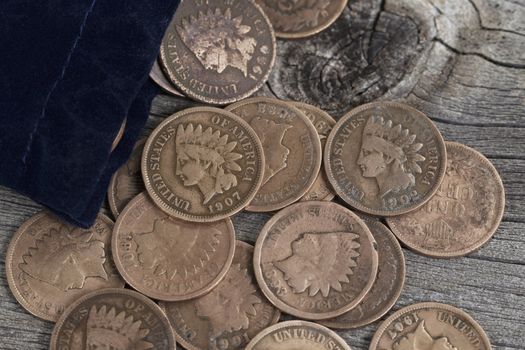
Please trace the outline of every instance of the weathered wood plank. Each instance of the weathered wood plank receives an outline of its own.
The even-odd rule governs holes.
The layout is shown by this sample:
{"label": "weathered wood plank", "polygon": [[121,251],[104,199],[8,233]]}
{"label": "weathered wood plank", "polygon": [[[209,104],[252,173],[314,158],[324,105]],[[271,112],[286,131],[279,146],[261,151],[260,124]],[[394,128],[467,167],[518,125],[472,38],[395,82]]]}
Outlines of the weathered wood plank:
{"label": "weathered wood plank", "polygon": [[[338,118],[354,106],[377,99],[402,100],[422,110],[434,120],[447,139],[464,143],[477,149],[489,157],[501,174],[505,185],[507,200],[504,221],[491,242],[469,257],[450,260],[437,260],[419,256],[407,251],[407,280],[405,289],[395,309],[414,302],[431,300],[448,303],[465,309],[486,329],[495,349],[525,349],[525,335],[525,175],[525,2],[521,0],[352,0],[341,18],[326,32],[305,40],[279,42],[279,57],[269,82],[259,94],[303,101],[318,105]],[[4,266],[5,253],[11,236],[22,222],[40,209],[39,205],[7,189],[0,187],[0,349],[47,349],[52,325],[37,319],[25,312],[15,301],[7,287]],[[145,134],[167,116],[181,109],[199,105],[189,100],[161,94],[155,99]],[[238,237],[253,243],[270,214],[241,213],[233,218]],[[354,349],[366,349],[377,324],[354,331],[340,332]]]}

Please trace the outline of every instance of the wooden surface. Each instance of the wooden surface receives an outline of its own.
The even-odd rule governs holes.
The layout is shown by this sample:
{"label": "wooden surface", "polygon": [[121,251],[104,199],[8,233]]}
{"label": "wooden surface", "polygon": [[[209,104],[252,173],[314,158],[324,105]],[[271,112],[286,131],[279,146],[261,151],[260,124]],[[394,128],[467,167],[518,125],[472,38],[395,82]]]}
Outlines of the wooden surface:
{"label": "wooden surface", "polygon": [[[506,188],[507,204],[503,222],[492,241],[477,253],[465,258],[450,260],[437,260],[416,255],[406,250],[407,277],[405,290],[395,308],[421,301],[434,301],[448,303],[464,309],[474,317],[487,332],[495,349],[525,349],[525,68],[525,0],[352,0],[343,15],[328,31],[307,40],[279,42],[277,63],[269,82],[261,93],[316,104],[338,117],[351,108],[376,99],[401,100],[427,113],[436,123],[446,139],[461,142],[477,149],[486,155],[500,172]],[[39,320],[25,312],[12,297],[5,278],[4,259],[10,237],[22,222],[40,209],[35,203],[9,190],[0,189],[0,349],[47,349],[52,324]],[[155,99],[149,124],[150,128],[172,113],[195,104],[184,99],[160,95]],[[242,213],[233,219],[240,238],[253,241],[268,216]],[[377,324],[356,331],[340,332],[354,349],[367,349]]]}

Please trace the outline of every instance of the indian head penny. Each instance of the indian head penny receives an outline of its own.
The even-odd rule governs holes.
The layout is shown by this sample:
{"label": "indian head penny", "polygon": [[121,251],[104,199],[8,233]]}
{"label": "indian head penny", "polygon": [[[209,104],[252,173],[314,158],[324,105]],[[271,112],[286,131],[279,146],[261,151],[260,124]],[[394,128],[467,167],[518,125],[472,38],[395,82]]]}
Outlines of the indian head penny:
{"label": "indian head penny", "polygon": [[377,243],[377,248],[379,260],[377,277],[372,287],[365,297],[357,307],[342,315],[332,319],[321,321],[320,323],[330,328],[347,329],[362,327],[375,321],[384,315],[393,307],[400,295],[404,285],[405,277],[405,259],[400,245],[396,238],[387,227],[379,222],[373,221],[365,221]]}
{"label": "indian head penny", "polygon": [[300,318],[319,320],[338,316],[357,306],[369,291],[376,277],[378,265],[378,258],[373,237],[365,223],[349,210],[332,202],[312,202],[297,203],[284,209],[267,222],[257,240],[254,257],[254,267],[257,280],[262,291],[272,303],[282,311]]}
{"label": "indian head penny", "polygon": [[285,102],[275,99],[260,97],[245,100],[227,107],[228,110],[240,116],[249,123],[261,141],[264,150],[265,164],[264,176],[261,188],[246,210],[257,212],[266,212],[281,209],[297,201],[306,194],[317,178],[321,164],[322,156],[320,139],[314,126],[307,116],[298,109]]}
{"label": "indian head penny", "polygon": [[237,241],[234,260],[225,278],[210,293],[193,300],[181,302],[161,302],[161,307],[167,315],[175,332],[176,340],[189,350],[206,350],[211,349],[234,350],[244,350],[248,342],[256,335],[264,329],[276,323],[280,316],[280,312],[268,302],[258,289],[253,272],[253,247],[249,244]]}
{"label": "indian head penny", "polygon": [[[305,103],[297,102],[289,102],[295,107],[304,113],[310,120],[316,129],[320,138],[322,150],[324,150],[326,140],[329,134],[336,122],[331,116],[322,110],[314,106]],[[314,183],[305,195],[301,199],[301,201],[331,201],[336,196],[327,178],[324,169],[320,169],[318,176]]]}
{"label": "indian head penny", "polygon": [[193,223],[170,217],[156,206],[144,192],[132,200],[122,213],[115,225],[113,237],[113,255],[117,268],[128,284],[138,291],[154,299],[173,301],[191,299],[209,292],[225,276],[233,259],[235,246],[235,234],[233,225],[230,219],[226,219],[212,223]]}
{"label": "indian head penny", "polygon": [[263,9],[270,19],[276,32],[276,36],[282,38],[304,38],[316,34],[329,27],[342,13],[347,4],[348,0],[259,0],[255,0]]}
{"label": "indian head penny", "polygon": [[250,203],[258,191],[263,180],[264,170],[264,154],[260,140],[248,123],[232,113],[211,107],[200,107],[184,110],[168,118],[153,131],[146,144],[142,160],[142,173],[147,191],[157,206],[171,216],[192,222],[209,222],[224,219],[240,211]]}
{"label": "indian head penny", "polygon": [[441,258],[462,256],[470,253],[478,249],[490,240],[500,224],[503,215],[505,203],[505,196],[503,184],[497,171],[488,159],[473,149],[455,142],[446,142],[448,158],[446,174],[440,188],[431,200],[418,210],[401,216],[387,219],[387,223],[399,239],[408,247],[422,254]]}
{"label": "indian head penny", "polygon": [[183,92],[190,97],[203,102],[213,104],[227,104],[246,98],[258,90],[266,81],[274,64],[276,53],[275,35],[270,22],[262,10],[253,1],[239,0],[215,0],[211,1],[183,0],[179,6],[172,22],[167,30],[160,49],[161,62],[168,78]]}
{"label": "indian head penny", "polygon": [[384,349],[399,350],[491,350],[490,341],[481,327],[473,318],[463,311],[454,307],[439,303],[429,302],[411,305],[396,312],[383,322],[375,334],[370,345],[369,350],[380,350]]}
{"label": "indian head penny", "polygon": [[114,217],[118,217],[126,205],[137,195],[145,190],[141,174],[141,160],[142,154],[146,140],[144,139],[137,142],[128,161],[114,173],[110,182],[108,193],[108,199],[109,205]]}
{"label": "indian head penny", "polygon": [[328,138],[325,150],[325,168],[328,178],[337,194],[349,205],[368,214],[383,216],[392,216],[399,215],[415,210],[427,202],[438,190],[446,170],[446,151],[444,141],[440,133],[430,119],[416,109],[400,103],[392,102],[376,102],[361,106],[349,112],[337,123]]}
{"label": "indian head penny", "polygon": [[350,346],[337,334],[331,330],[323,326],[314,323],[303,321],[285,321],[277,324],[264,330],[247,345],[246,350],[325,350],[329,349],[338,350],[351,350]]}
{"label": "indian head penny", "polygon": [[173,86],[173,85],[168,79],[159,64],[158,60],[156,60],[149,75],[152,80],[160,87],[165,91],[175,96],[185,97],[184,95]]}
{"label": "indian head penny", "polygon": [[33,216],[20,227],[13,237],[9,246],[6,257],[6,272],[8,283],[15,297],[22,306],[35,316],[51,321],[56,321],[63,312],[65,308],[82,296],[95,290],[114,287],[123,288],[124,283],[112,261],[110,246],[113,222],[108,218],[100,214],[91,229],[82,229],[73,227],[48,213],[43,212]]}
{"label": "indian head penny", "polygon": [[68,308],[56,323],[51,337],[50,350],[75,349],[73,350],[87,349],[144,350],[148,349],[163,350],[175,350],[176,346],[174,336],[168,320],[161,310],[153,301],[134,291],[123,289],[107,289],[91,293],[79,299]]}

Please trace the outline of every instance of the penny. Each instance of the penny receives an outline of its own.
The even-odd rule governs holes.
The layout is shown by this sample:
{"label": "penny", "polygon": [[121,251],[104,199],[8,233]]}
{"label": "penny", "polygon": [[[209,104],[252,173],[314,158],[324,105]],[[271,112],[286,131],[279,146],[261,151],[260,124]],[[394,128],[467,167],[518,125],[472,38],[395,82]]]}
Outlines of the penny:
{"label": "penny", "polygon": [[174,87],[172,83],[168,80],[159,64],[158,60],[156,60],[149,75],[152,80],[160,87],[165,91],[173,95],[177,96],[184,97],[184,95]]}
{"label": "penny", "polygon": [[371,350],[389,349],[396,350],[406,350],[410,349],[427,350],[490,350],[491,346],[488,337],[478,323],[470,316],[462,310],[448,305],[432,302],[413,304],[397,311],[382,323],[375,334],[369,348]]}
{"label": "penny", "polygon": [[82,296],[92,291],[112,287],[124,287],[124,283],[113,264],[110,245],[113,223],[110,219],[103,215],[98,216],[93,226],[89,229],[76,228],[66,223],[46,212],[41,212],[28,219],[17,231],[11,241],[6,256],[6,274],[10,289],[17,300],[27,311],[36,316],[49,321],[56,321],[63,312],[65,308]]}
{"label": "penny", "polygon": [[378,255],[375,248],[375,241],[365,223],[349,210],[332,202],[311,202],[297,203],[280,211],[265,224],[255,244],[254,264],[255,274],[260,288],[269,300],[282,311],[300,318],[316,320],[336,317],[356,307],[369,291],[376,277],[378,266]]}
{"label": "penny", "polygon": [[431,200],[418,210],[402,216],[390,218],[386,221],[397,236],[405,245],[414,250],[425,255],[441,258],[464,256],[478,249],[490,240],[497,229],[502,219],[505,203],[505,194],[502,181],[497,171],[488,159],[473,149],[455,142],[446,142],[447,152],[447,167],[446,174],[440,188]]}
{"label": "penny", "polygon": [[147,191],[157,206],[171,216],[189,221],[200,222],[217,221],[228,217],[242,210],[254,197],[263,181],[264,169],[264,154],[260,140],[248,123],[232,113],[211,107],[198,107],[184,110],[168,118],[155,129],[147,141],[142,157],[142,172]]}
{"label": "penny", "polygon": [[338,317],[320,322],[329,328],[348,329],[361,327],[371,323],[377,320],[385,314],[393,307],[400,295],[404,285],[405,275],[405,259],[401,248],[396,238],[387,227],[380,223],[375,221],[371,222],[365,221],[377,243],[378,258],[378,270],[377,277],[372,287],[368,293],[357,307]]}
{"label": "penny", "polygon": [[439,131],[428,117],[412,107],[396,102],[376,102],[361,106],[349,112],[337,123],[328,138],[325,150],[325,168],[329,180],[337,194],[349,205],[368,214],[383,216],[401,215],[414,210],[425,204],[438,190],[446,170],[446,151],[444,141]]}
{"label": "penny", "polygon": [[271,24],[261,8],[252,1],[240,0],[216,0],[212,1],[186,0],[179,5],[174,18],[167,30],[160,49],[161,62],[166,75],[174,85],[191,98],[210,104],[228,104],[248,97],[261,88],[267,80],[275,61],[276,51],[275,35]]}
{"label": "penny", "polygon": [[113,141],[111,148],[111,152],[113,152],[119,144],[122,139],[123,136],[126,128],[127,123],[127,119],[126,117],[123,121],[119,130]]}
{"label": "penny", "polygon": [[265,164],[264,177],[261,188],[246,209],[255,212],[266,212],[281,209],[297,201],[304,196],[316,180],[322,161],[321,145],[317,131],[306,115],[296,108],[285,102],[275,99],[259,97],[245,100],[227,107],[226,109],[240,116],[250,124],[261,141],[264,150]]}
{"label": "penny", "polygon": [[138,349],[175,350],[176,346],[173,334],[168,320],[159,307],[151,300],[134,291],[123,289],[107,289],[91,293],[79,299],[68,308],[56,323],[51,336],[50,350],[75,349]]}
{"label": "penny", "polygon": [[336,333],[325,327],[314,323],[303,321],[285,321],[277,324],[264,330],[247,345],[246,350],[327,350],[325,349],[351,350],[350,346]]}
{"label": "penny", "polygon": [[[320,139],[322,151],[324,149],[326,141],[329,134],[336,122],[331,116],[322,110],[314,106],[305,103],[297,102],[289,102],[295,107],[304,113],[312,123],[316,129]],[[324,169],[320,169],[319,173],[314,183],[305,195],[300,199],[303,201],[317,201],[321,200],[326,201],[330,201],[334,199],[335,195],[327,178]]]}
{"label": "penny", "polygon": [[212,223],[194,223],[172,218],[157,207],[144,192],[132,200],[122,213],[115,225],[112,243],[112,251],[117,268],[128,284],[138,291],[154,299],[171,301],[192,299],[208,292],[222,280],[230,267],[234,255],[235,243],[235,231],[230,218]]}
{"label": "penny", "polygon": [[247,343],[262,330],[278,321],[281,313],[268,302],[257,287],[253,271],[253,247],[245,242],[237,241],[234,259],[230,269],[222,282],[208,294],[193,300],[181,302],[162,302],[160,305],[167,315],[174,330],[177,341],[189,350],[196,350],[219,349],[225,350],[244,349]]}
{"label": "penny", "polygon": [[304,38],[318,33],[328,28],[341,15],[347,4],[348,0],[259,0],[255,0],[263,9],[270,19],[275,30],[277,38]]}
{"label": "penny", "polygon": [[144,191],[145,189],[141,174],[141,166],[140,168],[142,154],[146,140],[144,139],[138,141],[134,147],[129,159],[126,163],[115,172],[111,179],[108,192],[108,200],[110,208],[115,218],[117,218],[128,203],[137,195]]}

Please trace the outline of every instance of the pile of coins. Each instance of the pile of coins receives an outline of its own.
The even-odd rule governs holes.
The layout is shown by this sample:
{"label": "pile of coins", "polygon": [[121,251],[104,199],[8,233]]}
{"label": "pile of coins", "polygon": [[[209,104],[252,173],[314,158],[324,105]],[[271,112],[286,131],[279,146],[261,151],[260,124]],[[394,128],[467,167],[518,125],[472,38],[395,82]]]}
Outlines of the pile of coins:
{"label": "pile of coins", "polygon": [[[151,73],[168,91],[227,108],[199,107],[182,110],[163,121],[146,140],[138,141],[129,161],[112,178],[107,198],[116,223],[101,214],[91,229],[79,229],[64,223],[45,211],[24,222],[12,239],[6,258],[7,277],[12,292],[21,305],[36,316],[56,323],[49,349],[175,349],[177,343],[190,350],[221,349],[351,349],[333,329],[355,329],[379,320],[394,306],[404,287],[405,261],[399,241],[418,253],[440,258],[464,256],[478,249],[492,237],[503,216],[504,188],[496,170],[484,156],[461,144],[444,141],[438,129],[424,113],[399,102],[374,102],[351,110],[337,122],[321,109],[306,104],[261,97],[247,98],[265,83],[275,59],[275,36],[270,19],[281,38],[311,35],[327,27],[341,12],[347,1],[290,1],[255,1],[216,0],[211,6],[208,1],[183,0],[162,44],[160,61]],[[379,327],[369,349],[491,349],[487,335],[468,314],[451,306],[430,302],[405,307],[392,314]],[[259,233],[254,247],[237,239],[231,217],[241,211],[274,213]],[[301,18],[288,13],[294,8],[305,15]],[[295,319],[278,323],[283,313]]]}

